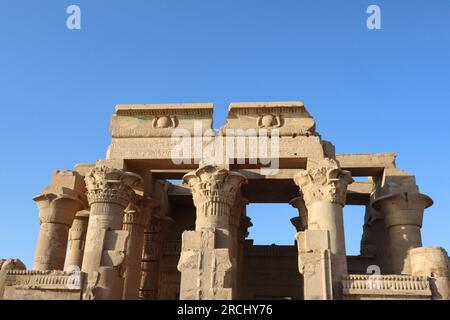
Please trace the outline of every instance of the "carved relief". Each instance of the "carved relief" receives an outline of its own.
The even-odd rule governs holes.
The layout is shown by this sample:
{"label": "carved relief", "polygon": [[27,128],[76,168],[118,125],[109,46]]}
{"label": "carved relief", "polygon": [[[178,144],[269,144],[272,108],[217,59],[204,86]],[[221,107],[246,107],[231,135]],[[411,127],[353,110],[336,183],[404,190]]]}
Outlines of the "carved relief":
{"label": "carved relief", "polygon": [[196,270],[200,268],[201,253],[200,251],[188,250],[189,251],[185,251],[181,252],[180,259],[177,266],[177,269],[181,272],[186,269],[192,269]]}
{"label": "carved relief", "polygon": [[106,202],[117,203],[125,207],[131,200],[134,194],[132,188],[142,182],[142,178],[135,174],[121,170],[104,166],[103,165],[94,168],[86,175],[85,179],[87,190],[87,196],[90,204],[98,202]]}
{"label": "carved relief", "polygon": [[145,209],[142,205],[134,203],[129,203],[127,207],[125,208],[124,213],[124,218],[123,223],[126,224],[132,224],[137,225],[143,227],[147,226],[148,222],[150,218],[150,214],[149,210],[145,210]]}
{"label": "carved relief", "polygon": [[257,119],[257,126],[260,128],[278,128],[282,126],[282,116],[280,115],[266,114],[259,115]]}
{"label": "carved relief", "polygon": [[82,296],[82,300],[95,300],[96,294],[96,289],[100,278],[100,274],[97,272],[91,272],[93,273],[89,273],[88,277],[84,278],[86,279],[84,288]]}
{"label": "carved relief", "polygon": [[176,128],[178,123],[177,117],[175,116],[167,116],[163,115],[165,116],[155,116],[155,117],[152,122],[152,126],[154,129],[171,128]]}
{"label": "carved relief", "polygon": [[194,203],[197,209],[197,216],[205,216],[216,215],[218,216],[230,214],[230,208],[234,205],[237,192],[238,192],[242,184],[247,182],[245,177],[240,174],[228,171],[226,169],[211,165],[207,165],[200,168],[187,174],[182,179],[191,187]]}
{"label": "carved relief", "polygon": [[0,259],[0,270],[25,270],[26,268],[26,267],[23,262],[19,259]]}
{"label": "carved relief", "polygon": [[326,201],[339,204],[343,206],[345,205],[346,199],[347,186],[353,182],[350,171],[340,169],[338,164],[334,159],[325,158],[312,168],[300,171],[294,178],[295,183],[300,187],[300,191],[304,199],[307,206],[316,201]]}

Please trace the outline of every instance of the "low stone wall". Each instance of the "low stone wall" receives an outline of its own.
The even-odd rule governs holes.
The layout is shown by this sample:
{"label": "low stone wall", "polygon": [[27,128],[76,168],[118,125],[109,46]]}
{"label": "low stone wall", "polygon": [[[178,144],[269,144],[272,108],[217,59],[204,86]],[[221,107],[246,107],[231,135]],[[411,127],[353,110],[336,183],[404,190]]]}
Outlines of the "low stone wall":
{"label": "low stone wall", "polygon": [[3,288],[3,295],[2,299],[9,300],[81,300],[82,286],[85,274],[80,272],[48,271],[24,270],[7,270],[4,276],[3,284],[0,284]]}
{"label": "low stone wall", "polygon": [[429,277],[404,275],[364,275],[353,274],[343,277],[342,284],[343,294],[345,300],[384,299],[399,299],[430,300],[432,295],[428,278]]}

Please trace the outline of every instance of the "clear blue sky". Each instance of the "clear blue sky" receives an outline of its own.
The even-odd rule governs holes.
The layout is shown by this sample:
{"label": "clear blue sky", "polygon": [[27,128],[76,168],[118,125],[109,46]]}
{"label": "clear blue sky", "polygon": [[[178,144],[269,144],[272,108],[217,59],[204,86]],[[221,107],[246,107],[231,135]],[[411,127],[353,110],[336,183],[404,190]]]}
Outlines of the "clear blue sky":
{"label": "clear blue sky", "polygon": [[[10,1],[0,0],[0,97],[2,112],[0,150],[1,190],[0,257],[19,257],[31,268],[39,228],[37,208],[32,199],[49,181],[52,169],[71,169],[75,163],[91,162],[104,157],[110,138],[108,130],[110,117],[117,103],[215,102],[214,127],[224,125],[228,103],[235,101],[302,100],[316,120],[318,130],[324,138],[334,143],[338,153],[398,152],[398,166],[415,174],[422,192],[432,197],[436,204],[426,211],[423,230],[423,245],[441,245],[450,250],[449,136],[450,130],[450,2],[446,1],[276,0],[246,0],[74,1]],[[256,243],[292,244],[294,231],[289,221],[296,211],[286,205],[267,206],[253,205],[248,209],[255,225],[251,233]],[[346,208],[345,219],[348,254],[357,254],[359,247],[363,210]],[[382,30],[367,30],[366,25],[366,10],[369,4],[380,5],[382,12]],[[71,4],[80,5],[82,14],[81,30],[67,30],[66,25],[66,7]]]}

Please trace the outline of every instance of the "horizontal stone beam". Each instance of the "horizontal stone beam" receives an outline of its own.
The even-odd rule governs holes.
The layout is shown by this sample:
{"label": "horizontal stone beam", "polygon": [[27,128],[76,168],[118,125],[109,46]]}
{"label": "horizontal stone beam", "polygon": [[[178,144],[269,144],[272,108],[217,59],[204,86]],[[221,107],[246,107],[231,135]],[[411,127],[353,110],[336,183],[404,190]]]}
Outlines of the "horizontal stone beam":
{"label": "horizontal stone beam", "polygon": [[[249,183],[243,187],[243,196],[248,199],[250,203],[287,203],[294,198],[299,196],[299,191],[293,180],[287,180],[275,179],[270,181],[262,180],[249,180]],[[369,181],[355,181],[354,183],[348,186],[347,201],[347,205],[365,205],[369,203],[370,199],[370,194],[373,188],[373,183]],[[188,203],[192,202],[191,190],[187,186],[174,184],[169,188],[168,193],[171,200],[175,203]]]}
{"label": "horizontal stone beam", "polygon": [[395,168],[396,153],[380,153],[378,154],[340,154],[336,155],[336,158],[339,162],[342,168],[351,172],[353,176],[381,176],[385,168]]}

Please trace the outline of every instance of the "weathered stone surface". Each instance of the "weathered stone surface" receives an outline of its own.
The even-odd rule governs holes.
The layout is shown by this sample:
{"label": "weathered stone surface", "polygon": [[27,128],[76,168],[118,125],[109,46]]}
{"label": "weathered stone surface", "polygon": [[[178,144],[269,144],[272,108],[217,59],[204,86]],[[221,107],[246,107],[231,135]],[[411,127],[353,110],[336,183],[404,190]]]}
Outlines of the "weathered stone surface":
{"label": "weathered stone surface", "polygon": [[69,232],[67,253],[65,261],[64,270],[69,271],[75,268],[81,269],[82,261],[83,257],[87,231],[89,216],[89,210],[83,210],[78,212],[77,212]]}
{"label": "weathered stone surface", "polygon": [[305,108],[303,102],[297,101],[289,101],[287,102],[257,102],[231,103],[229,107],[229,112],[227,118],[227,124],[220,129],[223,134],[243,134],[238,132],[227,132],[228,129],[241,129],[245,130],[250,129],[265,129],[269,130],[277,129],[281,136],[307,136],[315,134],[315,122],[308,112]]}
{"label": "weathered stone surface", "polygon": [[80,300],[82,292],[82,284],[84,280],[84,274],[78,271],[71,272],[59,271],[16,270],[7,270],[5,279],[3,299],[10,300]]}
{"label": "weathered stone surface", "polygon": [[[406,192],[390,194],[379,198],[372,204],[373,208],[384,213],[384,222],[389,235],[391,269],[394,273],[407,274],[411,273],[409,262],[407,258],[408,250],[422,246],[422,240],[420,230],[422,226],[423,216],[425,208],[431,206],[433,202],[428,196],[413,191],[413,193]],[[396,186],[395,191],[398,191]]]}
{"label": "weathered stone surface", "polygon": [[[0,259],[0,299],[56,299],[79,300],[162,299],[450,299],[448,253],[442,248],[422,247],[421,230],[424,211],[433,201],[419,192],[415,176],[395,166],[395,153],[337,154],[334,145],[320,136],[313,118],[300,101],[279,102],[250,102],[230,104],[226,125],[218,130],[212,130],[212,103],[118,105],[110,126],[112,140],[104,159],[74,166],[74,170],[55,171],[48,186],[35,198],[39,211],[40,230],[33,270],[29,270],[17,259]],[[247,203],[290,203],[293,207],[291,221],[297,232],[289,228],[294,245],[255,245],[249,237],[248,228],[253,225],[246,213]],[[347,256],[342,212],[345,205],[360,205],[366,208],[362,230],[360,256]],[[172,179],[182,179],[184,184],[174,185]],[[353,181],[352,177],[367,177]]]}
{"label": "weathered stone surface", "polygon": [[174,129],[184,129],[193,134],[194,132],[194,121],[199,121],[202,125],[204,131],[212,128],[212,119],[213,105],[209,103],[193,103],[191,104],[150,104],[116,105],[116,114],[112,117],[110,129],[111,135],[114,138],[145,137],[170,137]]}
{"label": "weathered stone surface", "polygon": [[[340,284],[342,276],[347,274],[347,263],[344,234],[343,215],[342,209],[346,202],[347,185],[353,182],[350,172],[340,169],[339,165],[334,159],[325,159],[312,163],[308,169],[300,171],[294,178],[295,183],[299,186],[301,194],[305,202],[308,213],[308,229],[326,231],[328,232],[329,242],[323,249],[329,250],[329,257],[330,255],[333,283],[333,297],[339,299],[341,296]],[[309,244],[305,241],[306,246]]]}
{"label": "weathered stone surface", "polygon": [[343,291],[344,299],[353,300],[373,300],[400,299],[405,300],[409,299],[414,300],[430,300],[432,295],[430,288],[430,284],[427,277],[406,275],[358,275],[354,274],[343,277]]}
{"label": "weathered stone surface", "polygon": [[305,231],[297,233],[296,237],[299,255],[298,256],[298,262],[299,272],[303,275],[304,297],[305,300],[326,300],[333,299],[333,281],[331,255],[329,240],[329,232],[326,230],[305,230]]}
{"label": "weathered stone surface", "polygon": [[213,165],[206,165],[184,176],[184,180],[190,187],[192,191],[194,204],[197,210],[195,231],[184,231],[182,237],[183,246],[177,269],[182,273],[180,293],[180,299],[231,299],[237,295],[233,290],[238,272],[236,260],[238,259],[237,244],[230,236],[236,237],[238,232],[233,232],[233,215],[236,198],[240,192],[241,185],[246,182],[246,178],[241,175]]}
{"label": "weathered stone surface", "polygon": [[62,270],[64,266],[64,261],[66,253],[66,244],[68,237],[69,230],[78,211],[87,207],[87,202],[84,194],[86,189],[82,176],[76,172],[67,170],[59,171],[53,171],[50,186],[44,188],[42,194],[33,198],[39,209],[39,222],[41,226],[39,236],[33,267],[34,270]]}
{"label": "weathered stone surface", "polygon": [[409,257],[412,275],[428,277],[429,279],[433,300],[450,300],[450,285],[449,280],[450,276],[449,271],[449,260],[447,252],[443,248],[437,247],[420,247],[409,250]]}

